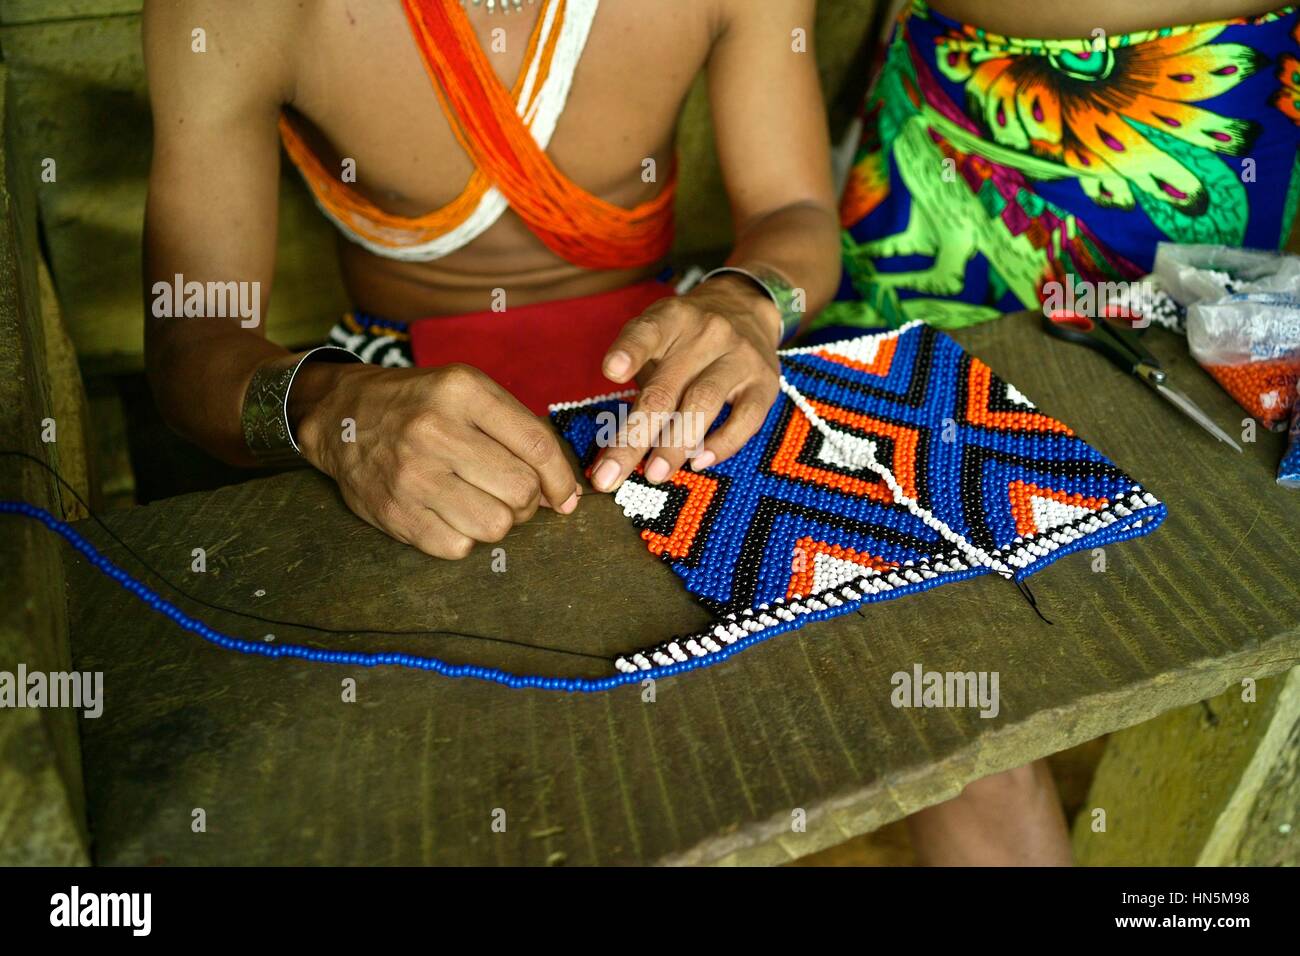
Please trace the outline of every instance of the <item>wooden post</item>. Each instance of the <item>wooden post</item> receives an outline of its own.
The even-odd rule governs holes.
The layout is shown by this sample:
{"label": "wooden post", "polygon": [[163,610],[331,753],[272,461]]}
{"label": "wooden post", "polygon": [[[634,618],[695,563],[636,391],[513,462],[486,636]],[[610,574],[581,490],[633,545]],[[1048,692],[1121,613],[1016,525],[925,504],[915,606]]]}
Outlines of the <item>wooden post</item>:
{"label": "wooden post", "polygon": [[[8,105],[8,72],[0,65],[0,110],[3,114],[3,149],[0,153],[0,197],[4,226],[0,233],[0,446],[56,462],[57,441],[44,442],[45,422],[53,421],[56,435],[60,424],[50,394],[36,259],[36,234],[31,189],[35,176],[15,147]],[[0,707],[0,865],[69,865],[88,861],[84,790],[76,710],[69,709]],[[34,522],[6,515],[0,537],[0,641],[0,670],[16,676],[20,663],[29,671],[66,671],[71,669],[61,551],[57,542]],[[49,476],[18,458],[0,458],[0,498],[25,500],[59,514],[61,509],[58,491]]]}
{"label": "wooden post", "polygon": [[1085,865],[1279,865],[1300,863],[1300,690],[1300,668],[1293,668],[1287,675],[1256,681],[1244,674],[1240,684],[1216,698],[1169,712],[1155,719],[1112,735],[1096,774],[1089,798],[1075,825],[1074,844],[1077,860]]}

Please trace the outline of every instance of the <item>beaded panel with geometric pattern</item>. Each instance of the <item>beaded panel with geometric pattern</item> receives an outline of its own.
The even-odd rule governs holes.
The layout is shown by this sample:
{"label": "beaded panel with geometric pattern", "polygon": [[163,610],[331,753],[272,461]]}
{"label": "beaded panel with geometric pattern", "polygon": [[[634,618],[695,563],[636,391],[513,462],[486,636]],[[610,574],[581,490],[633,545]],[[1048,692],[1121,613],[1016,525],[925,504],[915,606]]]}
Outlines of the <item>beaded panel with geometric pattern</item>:
{"label": "beaded panel with geometric pattern", "polygon": [[[617,658],[617,668],[628,673],[736,651],[804,623],[976,574],[997,573],[1018,581],[1067,553],[1150,532],[1165,518],[1165,506],[1062,423],[1039,412],[1025,396],[939,330],[915,322],[894,331],[781,353],[782,391],[761,429],[735,457],[697,474],[686,467],[661,486],[649,485],[638,471],[615,495],[652,553],[662,558],[716,617],[710,628]],[[627,397],[606,397],[552,408],[556,424],[588,469],[599,452],[598,439]]]}

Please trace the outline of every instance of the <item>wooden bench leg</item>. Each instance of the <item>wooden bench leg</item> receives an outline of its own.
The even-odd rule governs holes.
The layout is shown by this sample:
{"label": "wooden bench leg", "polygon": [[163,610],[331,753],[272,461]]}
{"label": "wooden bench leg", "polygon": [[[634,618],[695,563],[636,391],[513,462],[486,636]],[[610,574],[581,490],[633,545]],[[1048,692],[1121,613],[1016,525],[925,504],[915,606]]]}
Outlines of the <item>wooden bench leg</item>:
{"label": "wooden bench leg", "polygon": [[1281,676],[1253,682],[1246,680],[1219,696],[1111,735],[1085,805],[1075,821],[1073,839],[1076,858],[1081,865],[1279,865],[1300,863],[1300,666]]}

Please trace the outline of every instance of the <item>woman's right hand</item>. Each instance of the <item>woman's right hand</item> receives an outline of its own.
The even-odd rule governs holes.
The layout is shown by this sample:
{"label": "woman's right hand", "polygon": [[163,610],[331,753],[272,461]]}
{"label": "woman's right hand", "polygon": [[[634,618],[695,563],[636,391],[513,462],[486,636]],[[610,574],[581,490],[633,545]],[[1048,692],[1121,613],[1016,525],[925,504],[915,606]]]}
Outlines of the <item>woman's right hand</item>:
{"label": "woman's right hand", "polygon": [[543,503],[566,515],[576,510],[580,488],[554,431],[481,371],[461,364],[425,369],[385,369],[372,366],[322,364],[301,369],[290,407],[290,418],[305,459],[335,480],[349,509],[391,536],[436,557],[456,559],[467,557],[476,542],[498,542],[517,524],[529,519]]}

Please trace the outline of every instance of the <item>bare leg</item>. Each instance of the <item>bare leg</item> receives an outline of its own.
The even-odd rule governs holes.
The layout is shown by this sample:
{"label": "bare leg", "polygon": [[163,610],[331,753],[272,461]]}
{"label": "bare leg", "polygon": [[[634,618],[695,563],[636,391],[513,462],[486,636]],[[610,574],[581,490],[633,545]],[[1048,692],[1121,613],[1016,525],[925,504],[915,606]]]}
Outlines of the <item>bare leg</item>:
{"label": "bare leg", "polygon": [[907,821],[918,865],[941,866],[1072,866],[1070,844],[1060,800],[1046,760],[971,782],[957,798],[915,813]]}

